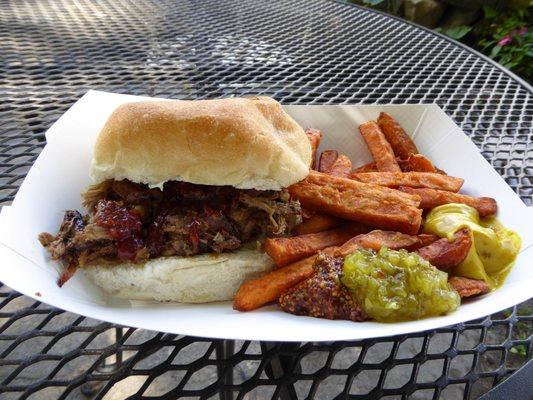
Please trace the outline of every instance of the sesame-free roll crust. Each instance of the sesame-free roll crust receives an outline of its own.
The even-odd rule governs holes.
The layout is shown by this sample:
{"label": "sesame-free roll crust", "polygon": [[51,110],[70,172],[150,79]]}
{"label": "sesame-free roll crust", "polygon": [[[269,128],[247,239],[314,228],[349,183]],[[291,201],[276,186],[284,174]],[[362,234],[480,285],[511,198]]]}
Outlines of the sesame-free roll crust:
{"label": "sesame-free roll crust", "polygon": [[271,258],[263,252],[248,248],[242,248],[237,251],[219,254],[204,254],[187,257],[163,257],[149,260],[144,264],[125,263],[117,265],[91,265],[83,268],[85,273],[95,284],[114,297],[135,300],[149,300],[188,303],[201,303],[231,300],[239,288],[244,282],[261,277],[272,270],[275,265]]}
{"label": "sesame-free roll crust", "polygon": [[128,103],[118,107],[109,118],[96,141],[91,169],[91,175],[96,184],[107,179],[127,179],[134,182],[147,184],[151,187],[160,187],[167,181],[183,181],[197,184],[214,185],[228,185],[244,189],[279,190],[303,179],[307,175],[311,159],[311,147],[303,129],[285,112],[277,101],[265,97],[182,101],[178,100]]}

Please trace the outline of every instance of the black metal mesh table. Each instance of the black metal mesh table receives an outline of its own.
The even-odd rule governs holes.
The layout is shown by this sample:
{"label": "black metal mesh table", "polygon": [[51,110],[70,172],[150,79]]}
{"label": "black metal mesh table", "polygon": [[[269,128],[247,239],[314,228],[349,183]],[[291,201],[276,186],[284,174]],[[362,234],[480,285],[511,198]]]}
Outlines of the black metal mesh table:
{"label": "black metal mesh table", "polygon": [[[270,95],[285,103],[438,103],[474,141],[485,157],[529,206],[533,199],[533,107],[531,87],[477,54],[424,29],[366,10],[333,1],[174,1],[74,0],[70,1],[4,1],[0,6],[0,205],[8,205],[45,142],[44,131],[80,96],[91,88],[126,93],[177,98],[199,98],[254,94]],[[173,398],[184,397],[260,399],[273,397],[294,398],[341,398],[348,394],[355,398],[439,398],[476,397],[501,382],[532,357],[531,303],[475,321],[414,335],[349,342],[296,344],[216,341],[124,328],[74,315],[31,300],[4,286],[0,292],[0,398],[111,398],[163,396]]]}

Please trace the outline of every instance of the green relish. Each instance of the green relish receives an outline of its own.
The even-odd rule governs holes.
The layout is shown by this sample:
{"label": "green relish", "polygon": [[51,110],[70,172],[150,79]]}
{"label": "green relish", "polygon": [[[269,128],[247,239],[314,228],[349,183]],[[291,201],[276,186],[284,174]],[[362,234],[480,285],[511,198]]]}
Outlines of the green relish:
{"label": "green relish", "polygon": [[342,284],[346,286],[356,301],[361,305],[368,316],[378,321],[387,322],[412,320],[441,315],[454,311],[460,305],[460,298],[458,294],[448,283],[448,274],[439,270],[415,253],[411,253],[404,250],[394,251],[384,247],[377,253],[371,250],[359,250],[345,257],[341,279]]}

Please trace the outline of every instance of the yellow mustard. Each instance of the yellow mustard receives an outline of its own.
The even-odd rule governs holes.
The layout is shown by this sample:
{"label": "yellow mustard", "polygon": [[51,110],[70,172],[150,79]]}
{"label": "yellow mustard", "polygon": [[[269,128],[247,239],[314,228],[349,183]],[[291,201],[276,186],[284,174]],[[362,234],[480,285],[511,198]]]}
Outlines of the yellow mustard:
{"label": "yellow mustard", "polygon": [[493,289],[501,286],[512,267],[521,247],[521,238],[517,233],[506,228],[494,217],[480,219],[477,210],[467,205],[453,203],[436,207],[427,215],[424,227],[425,232],[448,238],[449,241],[454,240],[454,234],[461,229],[469,228],[474,242],[465,260],[453,270],[454,275],[464,276],[469,278],[483,280]]}

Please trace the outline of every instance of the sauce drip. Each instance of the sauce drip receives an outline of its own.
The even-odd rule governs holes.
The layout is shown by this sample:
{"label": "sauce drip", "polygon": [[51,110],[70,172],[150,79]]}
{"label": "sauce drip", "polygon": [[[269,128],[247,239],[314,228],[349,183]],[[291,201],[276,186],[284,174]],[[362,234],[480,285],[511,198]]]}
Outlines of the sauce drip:
{"label": "sauce drip", "polygon": [[142,227],[142,222],[139,214],[121,205],[117,202],[108,200],[100,200],[96,207],[97,212],[95,218],[98,225],[106,229],[111,237],[117,241],[117,255],[120,260],[135,260],[139,250],[144,247],[144,243],[140,234]]}

